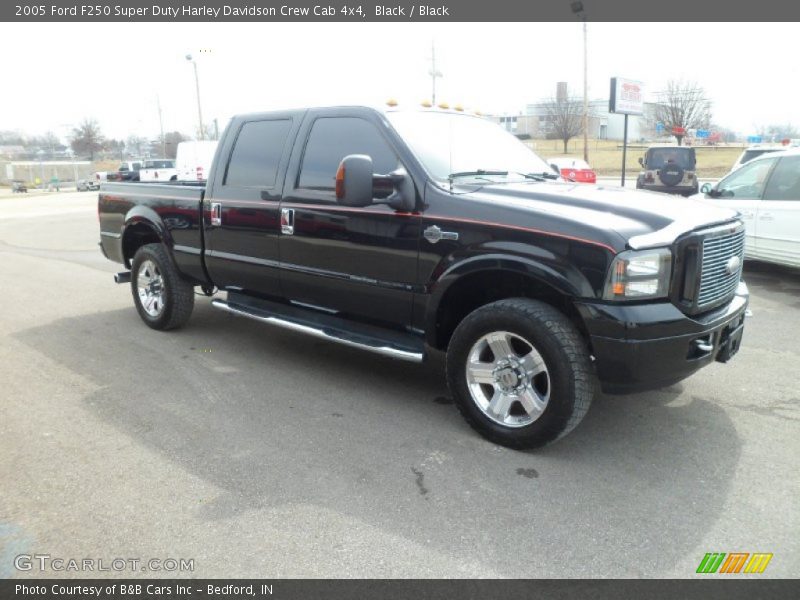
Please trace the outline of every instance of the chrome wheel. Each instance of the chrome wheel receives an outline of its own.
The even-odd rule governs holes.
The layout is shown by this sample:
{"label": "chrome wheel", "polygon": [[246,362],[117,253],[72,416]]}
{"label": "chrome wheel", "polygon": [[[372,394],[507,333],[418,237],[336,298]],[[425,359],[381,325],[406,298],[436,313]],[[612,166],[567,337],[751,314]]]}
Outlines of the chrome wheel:
{"label": "chrome wheel", "polygon": [[472,347],[469,352],[466,367],[467,386],[472,399],[478,408],[492,421],[508,427],[523,427],[537,420],[546,409],[550,395],[550,379],[548,370],[542,357],[533,345],[519,335],[504,331],[498,331],[482,336]]}
{"label": "chrome wheel", "polygon": [[145,260],[140,266],[138,270],[136,283],[139,300],[142,307],[149,316],[155,318],[160,316],[164,309],[164,288],[163,277],[157,265],[151,260]]}

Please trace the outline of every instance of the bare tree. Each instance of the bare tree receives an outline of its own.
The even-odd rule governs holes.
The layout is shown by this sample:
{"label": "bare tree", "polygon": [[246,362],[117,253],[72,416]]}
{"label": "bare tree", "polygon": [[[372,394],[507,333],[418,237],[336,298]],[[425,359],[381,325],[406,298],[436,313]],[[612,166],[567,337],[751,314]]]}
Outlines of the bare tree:
{"label": "bare tree", "polygon": [[655,106],[654,115],[657,122],[662,122],[666,130],[671,132],[676,128],[684,133],[673,133],[679,145],[681,145],[688,129],[705,128],[709,126],[711,119],[711,103],[705,96],[705,90],[695,82],[685,82],[678,80],[669,80],[665,90],[656,93],[657,101]]}
{"label": "bare tree", "polygon": [[164,142],[165,158],[176,158],[177,145],[182,142],[190,139],[188,136],[178,131],[164,133]]}
{"label": "bare tree", "polygon": [[149,147],[148,140],[142,137],[132,134],[127,139],[125,144],[129,153],[132,153],[135,158],[141,158],[145,149]]}
{"label": "bare tree", "polygon": [[567,147],[569,140],[581,134],[583,130],[583,108],[581,100],[568,98],[551,98],[542,104],[545,113],[548,138],[563,140],[565,155],[567,151]]}
{"label": "bare tree", "polygon": [[103,138],[98,123],[93,119],[86,118],[78,127],[73,129],[71,144],[72,149],[76,155],[84,156],[88,156],[90,160],[94,160],[94,153],[102,149],[103,145]]}

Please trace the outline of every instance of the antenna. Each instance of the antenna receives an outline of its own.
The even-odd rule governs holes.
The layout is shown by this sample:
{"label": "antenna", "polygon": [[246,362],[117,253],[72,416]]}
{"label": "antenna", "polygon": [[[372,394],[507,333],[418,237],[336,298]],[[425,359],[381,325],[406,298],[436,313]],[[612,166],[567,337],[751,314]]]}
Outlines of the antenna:
{"label": "antenna", "polygon": [[436,79],[444,77],[442,73],[436,69],[435,42],[432,41],[431,46],[431,69],[429,70],[429,74],[432,79],[432,98],[431,102],[433,106],[436,106]]}
{"label": "antenna", "polygon": [[165,141],[163,125],[162,112],[160,101],[160,97],[157,93],[157,107],[159,119],[160,129],[161,150],[162,150],[161,154],[162,158],[166,158],[167,156],[165,148]]}

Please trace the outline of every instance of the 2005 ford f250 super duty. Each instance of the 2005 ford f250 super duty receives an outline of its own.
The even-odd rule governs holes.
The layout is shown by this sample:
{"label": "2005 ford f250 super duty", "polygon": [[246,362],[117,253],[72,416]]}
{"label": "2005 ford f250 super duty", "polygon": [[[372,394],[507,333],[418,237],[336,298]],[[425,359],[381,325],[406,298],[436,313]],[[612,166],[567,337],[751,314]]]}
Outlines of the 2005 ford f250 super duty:
{"label": "2005 ford f250 super duty", "polygon": [[735,212],[690,200],[637,191],[560,182],[547,164],[511,135],[486,119],[456,111],[333,107],[244,115],[232,119],[219,144],[207,185],[103,183],[99,196],[101,247],[105,256],[131,269],[116,275],[118,282],[130,282],[135,305],[145,324],[160,331],[179,327],[191,317],[196,286],[208,294],[227,293],[211,303],[225,311],[404,360],[421,362],[431,350],[445,351],[448,384],[461,413],[476,430],[497,443],[517,448],[532,447],[560,438],[576,426],[587,411],[597,384],[611,394],[670,386],[715,360],[725,362],[739,349],[749,294],[741,279],[744,229]]}

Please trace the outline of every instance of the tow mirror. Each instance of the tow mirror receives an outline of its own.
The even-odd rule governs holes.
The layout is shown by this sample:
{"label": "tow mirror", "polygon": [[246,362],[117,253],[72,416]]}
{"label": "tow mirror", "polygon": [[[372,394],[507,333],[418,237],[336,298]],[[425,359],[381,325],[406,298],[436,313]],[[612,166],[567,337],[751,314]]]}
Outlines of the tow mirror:
{"label": "tow mirror", "polygon": [[373,200],[373,166],[372,159],[366,155],[349,155],[342,160],[337,171],[335,187],[337,202],[346,206],[362,207],[371,204]]}
{"label": "tow mirror", "polygon": [[705,183],[700,187],[700,192],[704,194],[708,194],[710,193],[712,189],[712,185],[709,183]]}
{"label": "tow mirror", "polygon": [[373,173],[373,163],[371,157],[364,155],[348,155],[341,162],[337,171],[335,187],[337,202],[346,206],[364,207],[374,203],[386,204],[397,211],[410,212],[415,208],[415,188],[413,182],[407,172],[402,168],[386,175],[377,175]]}
{"label": "tow mirror", "polygon": [[640,166],[644,167],[644,162],[642,157],[639,157],[638,160],[638,164],[639,162]]}

